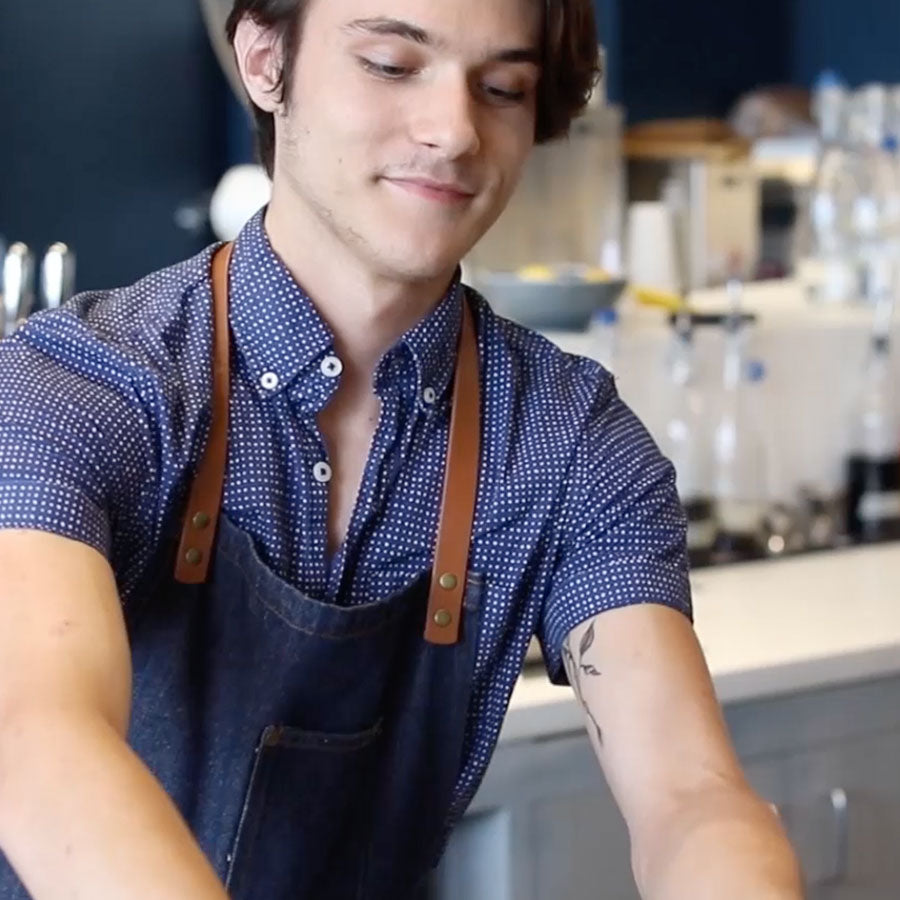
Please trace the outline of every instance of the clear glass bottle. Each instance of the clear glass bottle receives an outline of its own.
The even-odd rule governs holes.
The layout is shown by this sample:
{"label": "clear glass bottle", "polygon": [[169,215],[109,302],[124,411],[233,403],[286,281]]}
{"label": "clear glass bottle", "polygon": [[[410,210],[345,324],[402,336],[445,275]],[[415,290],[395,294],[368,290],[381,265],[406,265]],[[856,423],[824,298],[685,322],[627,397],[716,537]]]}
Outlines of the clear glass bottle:
{"label": "clear glass bottle", "polygon": [[688,522],[687,542],[691,566],[695,568],[710,564],[716,533],[713,502],[709,473],[709,436],[704,404],[704,395],[698,374],[695,356],[693,320],[690,314],[682,313],[672,318],[673,331],[668,358],[665,401],[665,424],[660,442],[662,450],[675,467],[678,491]]}
{"label": "clear glass bottle", "polygon": [[589,328],[589,333],[592,347],[591,352],[594,359],[598,361],[610,372],[615,375],[617,364],[619,317],[618,311],[613,307],[601,308],[593,313]]}
{"label": "clear glass bottle", "polygon": [[885,84],[870,84],[859,90],[851,102],[850,129],[856,156],[856,193],[854,201],[852,222],[858,249],[860,281],[860,292],[865,300],[874,306],[886,291],[891,290],[894,259],[900,247],[900,174],[894,156],[893,139],[888,133],[888,94]]}
{"label": "clear glass bottle", "polygon": [[900,413],[897,390],[892,373],[892,345],[890,331],[894,304],[892,293],[883,295],[876,312],[875,322],[853,412],[850,439],[851,452],[847,462],[847,500],[846,521],[849,538],[857,542],[870,542],[900,538]]}
{"label": "clear glass bottle", "polygon": [[760,558],[765,555],[765,524],[768,505],[767,456],[758,418],[755,397],[749,388],[758,385],[756,366],[747,366],[744,349],[747,330],[747,318],[740,313],[742,288],[737,282],[730,282],[729,289],[732,299],[732,314],[725,319],[725,346],[720,410],[713,433],[713,483],[714,505],[717,531],[713,552],[714,563]]}
{"label": "clear glass bottle", "polygon": [[856,159],[848,143],[849,92],[838,76],[831,72],[825,72],[820,77],[815,90],[814,109],[820,132],[820,152],[816,175],[810,191],[809,222],[813,243],[813,254],[821,274],[816,295],[819,300],[830,303],[845,303],[856,299],[858,286],[853,215],[856,196]]}

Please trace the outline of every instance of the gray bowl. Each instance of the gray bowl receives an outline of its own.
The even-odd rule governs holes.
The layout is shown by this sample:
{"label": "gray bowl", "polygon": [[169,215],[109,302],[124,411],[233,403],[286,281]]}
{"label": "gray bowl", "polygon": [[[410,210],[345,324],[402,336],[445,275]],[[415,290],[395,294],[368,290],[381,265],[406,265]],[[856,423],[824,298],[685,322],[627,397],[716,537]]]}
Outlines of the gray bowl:
{"label": "gray bowl", "polygon": [[553,280],[526,280],[511,272],[479,272],[473,280],[474,286],[482,293],[497,314],[535,330],[586,330],[592,317],[597,310],[614,306],[622,294],[626,284],[625,280],[590,281],[574,277],[557,278]]}

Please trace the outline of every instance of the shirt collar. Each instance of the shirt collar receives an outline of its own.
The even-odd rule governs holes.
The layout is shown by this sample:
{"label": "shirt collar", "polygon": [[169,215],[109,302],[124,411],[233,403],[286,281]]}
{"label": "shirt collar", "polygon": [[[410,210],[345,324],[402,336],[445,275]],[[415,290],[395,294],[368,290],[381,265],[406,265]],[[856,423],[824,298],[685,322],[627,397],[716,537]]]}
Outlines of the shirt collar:
{"label": "shirt collar", "polygon": [[[297,282],[273,249],[265,231],[263,208],[248,222],[236,240],[231,270],[230,320],[236,346],[244,358],[262,396],[272,396],[286,387],[305,371],[314,367],[317,372],[327,356],[334,354],[334,335],[319,314],[312,300]],[[379,372],[401,346],[407,348],[415,375],[417,407],[429,410],[447,393],[455,365],[464,291],[458,270],[445,295],[428,315],[402,336],[395,347],[384,356]]]}
{"label": "shirt collar", "polygon": [[432,311],[401,338],[401,342],[409,351],[416,377],[416,393],[419,407],[431,408],[447,394],[455,367],[462,315],[463,290],[458,272],[444,296]]}
{"label": "shirt collar", "polygon": [[261,394],[271,396],[284,388],[306,369],[321,362],[325,355],[333,353],[334,337],[310,298],[299,285],[271,246],[263,224],[264,208],[248,222],[235,242],[231,271],[230,320],[236,346],[244,358]]}

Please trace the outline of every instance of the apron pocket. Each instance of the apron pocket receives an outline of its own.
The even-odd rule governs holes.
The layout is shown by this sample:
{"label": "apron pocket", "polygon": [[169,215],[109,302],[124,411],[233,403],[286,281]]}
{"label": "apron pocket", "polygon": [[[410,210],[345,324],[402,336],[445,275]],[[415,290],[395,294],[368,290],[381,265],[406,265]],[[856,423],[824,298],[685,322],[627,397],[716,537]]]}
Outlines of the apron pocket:
{"label": "apron pocket", "polygon": [[374,727],[354,734],[327,734],[274,725],[264,730],[257,752],[233,848],[225,885],[232,900],[293,900],[304,897],[325,896],[353,898],[362,874],[362,825],[368,783],[382,726],[380,720]]}

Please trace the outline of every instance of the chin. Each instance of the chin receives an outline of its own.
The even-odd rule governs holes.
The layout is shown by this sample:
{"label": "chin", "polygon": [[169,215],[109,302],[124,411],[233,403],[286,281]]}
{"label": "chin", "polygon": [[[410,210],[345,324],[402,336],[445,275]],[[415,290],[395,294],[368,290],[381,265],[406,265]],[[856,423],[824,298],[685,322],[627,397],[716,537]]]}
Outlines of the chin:
{"label": "chin", "polygon": [[445,241],[430,246],[422,240],[421,235],[410,235],[401,247],[395,242],[388,248],[377,254],[385,272],[389,271],[401,280],[408,281],[428,281],[444,276],[450,276],[459,264],[466,251],[461,245],[449,244]]}
{"label": "chin", "polygon": [[450,277],[458,264],[460,260],[449,260],[440,262],[424,260],[420,257],[414,258],[402,258],[382,259],[382,266],[383,274],[398,281],[413,283],[418,282],[429,282],[441,277]]}

